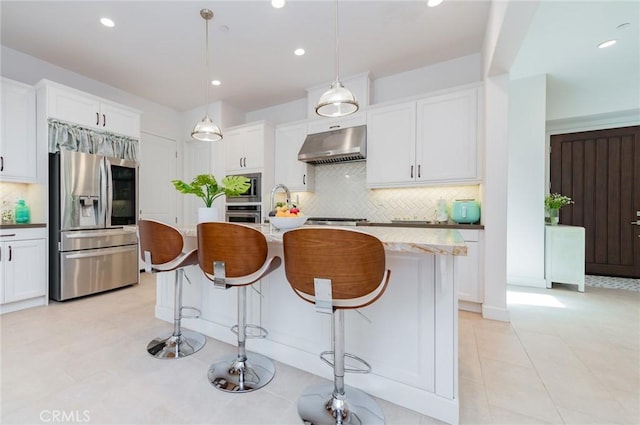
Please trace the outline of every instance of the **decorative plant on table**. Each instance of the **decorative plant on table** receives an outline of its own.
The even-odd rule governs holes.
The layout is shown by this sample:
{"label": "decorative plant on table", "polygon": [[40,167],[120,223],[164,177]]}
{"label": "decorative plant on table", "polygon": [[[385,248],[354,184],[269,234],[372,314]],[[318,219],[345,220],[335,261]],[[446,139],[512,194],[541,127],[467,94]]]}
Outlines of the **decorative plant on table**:
{"label": "decorative plant on table", "polygon": [[[221,196],[237,196],[247,191],[250,187],[249,178],[242,176],[225,176],[219,184],[213,174],[199,174],[189,184],[181,180],[172,180],[174,187],[180,192],[184,194],[191,194],[195,195],[203,200],[207,209],[211,209],[214,200]],[[206,213],[200,209],[199,212],[199,221],[212,221],[211,215]]]}
{"label": "decorative plant on table", "polygon": [[572,199],[566,196],[557,193],[553,193],[545,197],[546,218],[545,222],[552,225],[557,225],[559,221],[559,211],[562,207],[575,203]]}

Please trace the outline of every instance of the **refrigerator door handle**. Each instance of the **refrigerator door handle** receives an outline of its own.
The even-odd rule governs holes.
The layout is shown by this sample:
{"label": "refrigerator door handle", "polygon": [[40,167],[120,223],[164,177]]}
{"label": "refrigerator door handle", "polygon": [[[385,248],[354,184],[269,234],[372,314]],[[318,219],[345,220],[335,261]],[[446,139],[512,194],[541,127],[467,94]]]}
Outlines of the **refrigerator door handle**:
{"label": "refrigerator door handle", "polygon": [[104,201],[103,201],[101,213],[103,214],[103,222],[107,228],[111,226],[112,202],[112,186],[113,182],[112,181],[111,164],[109,160],[105,158],[102,162],[102,170],[101,189],[104,196],[103,197]]}
{"label": "refrigerator door handle", "polygon": [[103,230],[96,232],[89,232],[83,231],[82,233],[72,234],[67,233],[66,236],[67,239],[82,239],[98,237],[107,236],[128,235],[126,234],[136,233],[132,231],[122,230],[116,230],[111,232]]}

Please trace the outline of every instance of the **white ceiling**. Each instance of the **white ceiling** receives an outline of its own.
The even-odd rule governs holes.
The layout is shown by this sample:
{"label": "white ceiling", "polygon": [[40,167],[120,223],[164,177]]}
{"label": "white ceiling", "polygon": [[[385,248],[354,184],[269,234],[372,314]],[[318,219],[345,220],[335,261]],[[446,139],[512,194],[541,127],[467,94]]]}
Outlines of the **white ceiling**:
{"label": "white ceiling", "polygon": [[[213,10],[215,17],[210,23],[210,45],[212,76],[222,81],[222,85],[211,89],[210,99],[225,101],[246,111],[253,110],[305,97],[307,88],[335,79],[334,45],[334,1],[288,1],[283,9],[273,9],[268,1],[20,1],[2,1],[1,37],[3,45],[178,110],[187,110],[204,104],[205,49],[205,24],[198,11],[205,7]],[[340,73],[342,77],[369,71],[377,78],[478,52],[481,48],[489,6],[487,1],[449,1],[436,8],[428,8],[425,1],[365,1],[343,0],[339,4]],[[115,20],[116,28],[106,29],[98,21],[103,15]],[[306,49],[307,55],[298,58],[292,52],[300,46]],[[229,32],[220,31],[222,26],[229,27]]]}
{"label": "white ceiling", "polygon": [[[302,98],[306,95],[305,89],[335,79],[334,44],[334,1],[289,0],[283,9],[273,9],[268,1],[15,1],[1,0],[1,41],[3,45],[183,112],[204,104],[205,64],[204,42],[205,24],[198,12],[205,7],[213,9],[215,16],[210,25],[211,77],[222,80],[222,86],[210,88],[210,100],[227,102],[247,112]],[[491,0],[447,0],[437,8],[427,8],[424,0],[388,0],[384,1],[340,0],[340,75],[345,77],[367,71],[377,78],[480,52]],[[555,73],[565,79],[577,74],[588,85],[590,75],[601,69],[602,55],[593,45],[612,34],[622,38],[608,58],[607,68],[633,71],[630,78],[638,77],[638,0],[574,1],[542,0],[522,49],[528,53],[517,57],[513,75]],[[116,22],[115,29],[104,28],[97,20],[106,15]],[[304,47],[308,53],[301,57],[293,56],[293,49]],[[632,25],[623,31],[614,29],[623,21]],[[229,32],[220,31],[222,26],[229,27]]]}

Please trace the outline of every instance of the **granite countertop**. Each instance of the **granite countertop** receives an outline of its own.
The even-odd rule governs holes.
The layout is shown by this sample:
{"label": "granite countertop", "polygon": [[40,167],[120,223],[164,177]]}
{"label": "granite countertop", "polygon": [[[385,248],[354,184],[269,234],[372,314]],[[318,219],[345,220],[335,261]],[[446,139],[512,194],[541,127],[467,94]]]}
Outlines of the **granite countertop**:
{"label": "granite countertop", "polygon": [[[401,227],[371,226],[341,226],[337,227],[327,226],[317,226],[305,225],[305,228],[332,228],[356,230],[376,237],[382,241],[386,251],[412,253],[424,253],[444,255],[467,255],[467,250],[466,244],[458,231],[451,228],[423,228]],[[281,244],[283,232],[273,228],[268,223],[259,225],[249,225],[259,229],[265,236],[268,242]],[[196,237],[196,227],[182,228],[182,230],[186,236]]]}
{"label": "granite countertop", "polygon": [[46,227],[46,223],[30,223],[26,224],[0,224],[0,229],[11,229],[30,228],[39,228]]}

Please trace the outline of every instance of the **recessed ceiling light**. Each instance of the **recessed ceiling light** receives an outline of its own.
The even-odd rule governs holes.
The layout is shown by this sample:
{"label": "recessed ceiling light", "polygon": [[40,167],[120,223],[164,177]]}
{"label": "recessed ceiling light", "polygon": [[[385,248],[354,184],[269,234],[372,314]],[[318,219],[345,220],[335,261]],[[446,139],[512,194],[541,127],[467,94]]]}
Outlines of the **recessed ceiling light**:
{"label": "recessed ceiling light", "polygon": [[272,7],[277,8],[281,8],[285,6],[286,1],[284,0],[272,0],[271,3]]}
{"label": "recessed ceiling light", "polygon": [[107,27],[111,28],[115,26],[115,25],[114,21],[109,18],[104,17],[100,19],[101,24]]}
{"label": "recessed ceiling light", "polygon": [[219,86],[221,85],[221,81],[219,80],[213,80],[212,79],[211,84],[215,86]]}
{"label": "recessed ceiling light", "polygon": [[305,50],[301,48],[299,48],[294,51],[294,55],[301,56],[305,54]]}
{"label": "recessed ceiling light", "polygon": [[444,1],[442,0],[428,0],[427,2],[427,6],[430,7],[435,7],[439,5]]}
{"label": "recessed ceiling light", "polygon": [[597,48],[603,49],[611,46],[615,44],[616,44],[617,40],[613,39],[602,42],[603,43],[598,44]]}

